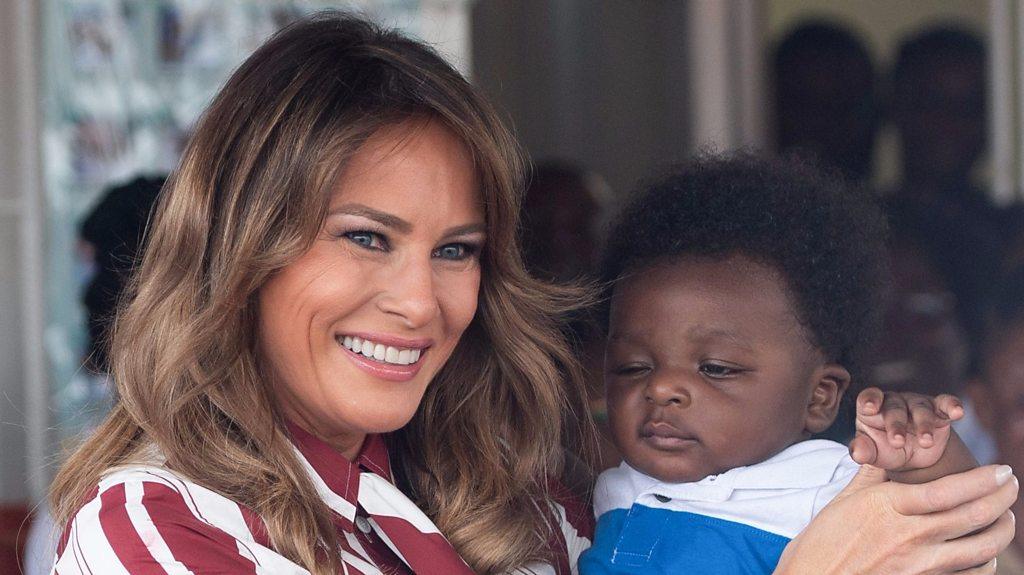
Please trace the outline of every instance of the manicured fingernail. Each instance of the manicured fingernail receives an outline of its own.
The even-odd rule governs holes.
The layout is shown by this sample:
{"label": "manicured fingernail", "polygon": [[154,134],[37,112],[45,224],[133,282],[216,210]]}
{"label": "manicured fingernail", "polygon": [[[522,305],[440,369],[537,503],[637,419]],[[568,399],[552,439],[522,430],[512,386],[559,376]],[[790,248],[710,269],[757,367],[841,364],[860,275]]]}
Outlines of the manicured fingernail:
{"label": "manicured fingernail", "polygon": [[1007,465],[1002,465],[997,468],[996,473],[996,479],[998,485],[1002,485],[1008,482],[1013,475],[1013,471],[1011,467]]}
{"label": "manicured fingernail", "polygon": [[933,435],[930,433],[924,433],[921,437],[922,441],[927,442],[932,442],[933,440]]}
{"label": "manicured fingernail", "polygon": [[1011,522],[1015,524],[1015,514],[1014,514],[1011,509],[1011,511],[1009,511]]}

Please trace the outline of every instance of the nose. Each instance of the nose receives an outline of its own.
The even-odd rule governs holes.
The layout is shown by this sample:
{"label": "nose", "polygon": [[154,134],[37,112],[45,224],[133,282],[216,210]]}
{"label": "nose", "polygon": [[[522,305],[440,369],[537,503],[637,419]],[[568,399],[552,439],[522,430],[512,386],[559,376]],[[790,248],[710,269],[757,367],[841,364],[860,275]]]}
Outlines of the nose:
{"label": "nose", "polygon": [[645,399],[649,402],[662,407],[668,407],[673,406],[682,408],[686,408],[692,405],[692,397],[684,382],[681,381],[677,378],[661,377],[657,377],[650,380],[645,390]]}
{"label": "nose", "polygon": [[395,267],[392,273],[387,276],[383,291],[378,299],[378,308],[386,314],[397,317],[408,329],[415,329],[426,325],[438,315],[440,308],[430,259],[410,257]]}

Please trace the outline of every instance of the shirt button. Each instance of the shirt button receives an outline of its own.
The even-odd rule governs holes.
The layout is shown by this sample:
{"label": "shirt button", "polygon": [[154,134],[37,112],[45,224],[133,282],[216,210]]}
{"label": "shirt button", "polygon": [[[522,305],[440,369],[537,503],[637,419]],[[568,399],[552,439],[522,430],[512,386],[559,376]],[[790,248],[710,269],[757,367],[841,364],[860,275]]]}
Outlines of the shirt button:
{"label": "shirt button", "polygon": [[356,526],[359,530],[365,534],[371,534],[372,528],[369,522],[365,517],[360,516],[355,519]]}
{"label": "shirt button", "polygon": [[666,503],[672,500],[668,497],[660,494],[654,494],[654,497],[659,501],[663,503]]}

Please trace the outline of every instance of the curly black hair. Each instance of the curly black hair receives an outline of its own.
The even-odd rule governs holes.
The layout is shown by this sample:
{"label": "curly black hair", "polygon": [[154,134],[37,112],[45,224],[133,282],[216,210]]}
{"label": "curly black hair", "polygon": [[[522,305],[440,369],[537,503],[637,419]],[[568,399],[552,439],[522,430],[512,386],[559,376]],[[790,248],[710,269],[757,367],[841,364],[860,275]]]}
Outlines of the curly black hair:
{"label": "curly black hair", "polygon": [[704,154],[691,163],[636,192],[611,226],[602,265],[602,276],[610,295],[616,281],[668,257],[699,256],[724,259],[737,253],[774,268],[784,278],[797,315],[812,341],[831,361],[843,365],[858,381],[862,374],[864,357],[879,325],[887,287],[886,220],[879,201],[864,189],[847,187],[837,174],[824,173],[807,161],[795,157],[769,158],[743,152],[729,155]]}

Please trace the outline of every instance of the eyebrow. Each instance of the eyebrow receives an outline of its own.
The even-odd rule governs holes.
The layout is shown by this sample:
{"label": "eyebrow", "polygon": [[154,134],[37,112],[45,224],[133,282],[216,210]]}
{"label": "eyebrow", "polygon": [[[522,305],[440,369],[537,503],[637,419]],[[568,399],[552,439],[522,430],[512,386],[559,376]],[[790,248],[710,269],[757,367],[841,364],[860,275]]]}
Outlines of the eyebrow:
{"label": "eyebrow", "polygon": [[755,347],[752,343],[735,332],[724,329],[714,328],[704,330],[699,328],[691,331],[692,337],[700,338],[704,340],[713,339],[723,339],[728,341],[737,346],[753,351]]}
{"label": "eyebrow", "polygon": [[[413,227],[411,223],[397,216],[356,203],[349,203],[330,210],[328,216],[344,214],[358,216],[373,220],[384,226],[405,234],[411,233]],[[444,232],[444,237],[465,235],[475,233],[483,233],[486,228],[483,222],[460,225],[448,229]]]}

